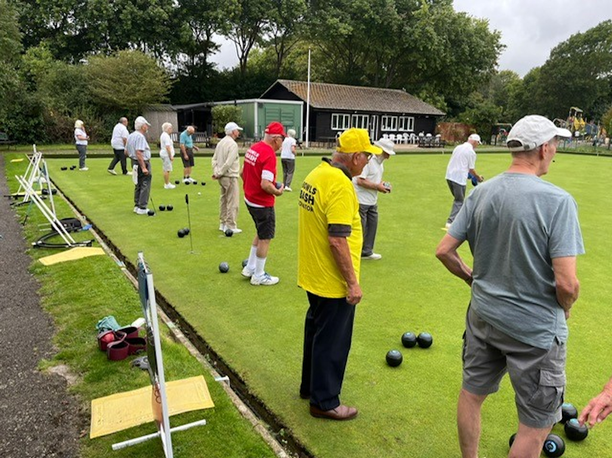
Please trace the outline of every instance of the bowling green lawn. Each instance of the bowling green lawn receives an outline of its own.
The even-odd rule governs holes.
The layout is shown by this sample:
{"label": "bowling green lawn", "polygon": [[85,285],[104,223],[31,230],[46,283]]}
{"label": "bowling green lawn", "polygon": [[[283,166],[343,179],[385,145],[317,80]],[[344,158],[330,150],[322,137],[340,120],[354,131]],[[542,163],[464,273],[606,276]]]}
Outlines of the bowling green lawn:
{"label": "bowling green lawn", "polygon": [[[158,212],[155,218],[133,214],[133,186],[130,177],[108,175],[106,171],[109,159],[88,159],[89,172],[60,171],[60,167],[76,164],[74,159],[48,159],[51,178],[89,220],[133,263],[139,251],[143,251],[153,273],[156,288],[236,372],[307,450],[317,457],[459,457],[456,434],[455,405],[461,382],[461,355],[464,320],[470,292],[465,283],[449,274],[433,255],[452,202],[444,177],[449,154],[397,155],[385,163],[385,179],[393,184],[393,193],[379,196],[379,228],[374,251],[383,255],[382,261],[363,261],[360,280],[365,295],[357,308],[352,347],[341,397],[343,402],[361,409],[357,419],[350,422],[331,422],[310,417],[307,402],[299,398],[303,320],[307,308],[306,293],[296,286],[297,254],[297,203],[301,181],[319,162],[321,157],[297,157],[293,191],[276,199],[277,231],[269,252],[266,270],[282,280],[274,287],[254,287],[240,275],[241,261],[247,257],[255,228],[242,203],[238,223],[244,232],[228,238],[218,231],[218,185],[210,179],[210,158],[196,158],[194,179],[207,181],[206,186],[179,186],[173,190],[162,189],[161,162],[154,157],[152,198],[156,206],[174,204],[174,212]],[[612,318],[612,284],[609,280],[612,263],[612,204],[608,193],[612,166],[611,158],[558,154],[546,179],[569,191],[577,201],[587,253],[577,260],[582,292],[569,322],[566,400],[581,409],[612,374],[611,328]],[[507,453],[509,436],[518,429],[512,387],[505,377],[500,390],[485,403],[482,416],[481,457],[501,457]],[[567,444],[566,457],[610,457],[612,422],[593,429],[585,442]],[[483,154],[478,155],[477,169],[486,179],[502,172],[510,162],[507,154]],[[401,348],[400,337],[405,331],[432,333],[435,342],[429,350]],[[402,365],[396,368],[387,367],[384,356],[389,349],[400,349],[405,357]],[[188,237],[179,239],[176,230],[189,225],[185,194],[189,193],[193,250]],[[26,166],[7,162],[9,178]],[[230,272],[222,275],[217,267],[221,261],[229,262]],[[180,178],[181,170],[176,162],[172,179]],[[471,263],[470,251],[464,246],[461,254]],[[552,431],[565,437],[559,424]]]}

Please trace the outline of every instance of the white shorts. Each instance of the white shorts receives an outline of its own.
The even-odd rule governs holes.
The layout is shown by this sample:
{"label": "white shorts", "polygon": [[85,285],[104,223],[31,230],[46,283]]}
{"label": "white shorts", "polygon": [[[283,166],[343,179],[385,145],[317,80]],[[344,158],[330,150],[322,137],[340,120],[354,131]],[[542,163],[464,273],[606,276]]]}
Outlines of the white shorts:
{"label": "white shorts", "polygon": [[173,163],[168,156],[161,156],[162,162],[162,168],[163,172],[171,172],[173,171],[173,167],[172,165]]}

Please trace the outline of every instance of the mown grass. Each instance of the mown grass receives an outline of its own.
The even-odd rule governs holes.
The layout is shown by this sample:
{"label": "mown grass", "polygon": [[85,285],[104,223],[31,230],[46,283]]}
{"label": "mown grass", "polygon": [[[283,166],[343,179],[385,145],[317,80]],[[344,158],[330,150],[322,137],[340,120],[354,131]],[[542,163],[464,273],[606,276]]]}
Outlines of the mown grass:
{"label": "mown grass", "polygon": [[[160,440],[154,440],[113,453],[111,444],[155,432],[155,426],[151,423],[92,440],[88,439],[89,431],[90,401],[96,398],[147,386],[150,382],[147,372],[129,366],[134,356],[120,362],[109,362],[105,354],[97,349],[95,324],[104,316],[114,315],[120,324],[127,325],[142,315],[138,294],[116,264],[107,256],[95,256],[71,262],[66,262],[46,267],[34,260],[32,271],[41,283],[41,298],[44,309],[52,316],[58,330],[53,340],[59,352],[52,360],[40,362],[42,368],[66,363],[79,380],[69,390],[77,395],[81,405],[82,420],[86,425],[81,443],[81,456],[89,458],[110,457],[140,457],[163,456]],[[166,380],[170,381],[203,374],[215,403],[215,408],[187,413],[171,417],[172,427],[203,419],[207,419],[207,425],[174,434],[173,439],[175,457],[271,457],[275,456],[249,423],[242,418],[221,387],[182,345],[173,341],[166,326],[161,326]],[[32,241],[40,236],[39,225],[45,221],[37,210],[32,210],[26,228],[27,239]],[[56,208],[60,217],[71,216],[66,203],[56,198]],[[30,254],[35,259],[58,252],[50,249],[31,249]],[[11,177],[20,172],[21,164],[11,164],[7,156],[7,175]],[[88,232],[73,234],[78,241],[91,238]],[[21,206],[17,211],[21,216],[28,210]],[[15,180],[10,178],[12,190],[16,189]]]}
{"label": "mown grass", "polygon": [[[394,184],[393,192],[379,198],[380,226],[375,250],[384,256],[380,262],[364,262],[362,269],[363,302],[358,306],[353,343],[342,396],[343,401],[360,408],[360,417],[351,423],[329,423],[309,417],[306,403],[297,396],[300,373],[303,317],[307,307],[305,293],[296,287],[297,192],[285,194],[277,200],[277,238],[272,242],[266,270],[281,277],[281,284],[270,288],[254,288],[240,276],[240,261],[246,257],[255,229],[242,205],[238,223],[246,232],[227,239],[218,230],[218,188],[215,183],[163,190],[159,160],[154,160],[153,199],[157,205],[173,203],[175,212],[159,212],[154,218],[132,214],[132,185],[128,177],[111,177],[105,172],[106,160],[90,160],[88,173],[58,171],[68,160],[50,161],[53,179],[130,260],[142,249],[156,275],[156,286],[201,335],[248,384],[253,394],[260,397],[314,454],[321,457],[437,457],[458,456],[455,415],[456,398],[461,382],[461,339],[470,289],[449,274],[433,255],[452,202],[444,178],[448,154],[398,155],[386,163],[385,178]],[[582,407],[609,376],[610,348],[604,327],[612,317],[612,310],[607,306],[612,290],[607,280],[612,242],[606,233],[612,222],[611,203],[606,191],[612,165],[609,158],[558,155],[546,179],[570,191],[578,201],[587,252],[578,262],[583,292],[570,321],[567,400]],[[500,392],[484,405],[481,456],[498,457],[507,454],[507,440],[517,427],[512,389],[506,379]],[[582,444],[569,444],[565,457],[606,456],[612,433],[611,425],[602,425]],[[477,170],[487,178],[502,172],[510,161],[506,154],[479,154]],[[430,331],[435,338],[432,349],[401,349],[400,335],[406,331]],[[188,225],[184,194],[189,193],[194,253],[187,238],[179,240],[175,230]],[[294,190],[320,158],[298,158]],[[391,347],[403,350],[404,364],[394,369],[385,366],[384,355]],[[196,160],[195,179],[210,176],[209,159]],[[222,274],[216,270],[220,261],[230,262],[230,273]],[[469,253],[466,247],[462,252],[469,261]]]}

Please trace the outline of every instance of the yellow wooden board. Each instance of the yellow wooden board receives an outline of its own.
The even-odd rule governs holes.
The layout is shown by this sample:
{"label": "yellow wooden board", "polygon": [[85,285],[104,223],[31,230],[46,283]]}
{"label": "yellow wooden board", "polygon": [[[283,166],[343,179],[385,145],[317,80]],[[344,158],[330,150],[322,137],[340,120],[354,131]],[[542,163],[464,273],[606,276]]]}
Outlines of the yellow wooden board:
{"label": "yellow wooden board", "polygon": [[19,162],[21,162],[25,159],[21,158],[17,158],[19,159],[12,159],[10,162],[14,163]]}
{"label": "yellow wooden board", "polygon": [[[154,421],[154,414],[152,408],[152,387],[148,386],[137,390],[113,395],[93,400],[91,404],[91,420],[90,439],[106,435],[146,423]],[[202,375],[166,383],[166,390],[170,416],[190,411],[215,407],[205,380]]]}
{"label": "yellow wooden board", "polygon": [[69,250],[59,253],[38,259],[42,264],[46,266],[62,262],[75,260],[91,256],[101,255],[105,254],[102,248],[96,247],[76,247]]}

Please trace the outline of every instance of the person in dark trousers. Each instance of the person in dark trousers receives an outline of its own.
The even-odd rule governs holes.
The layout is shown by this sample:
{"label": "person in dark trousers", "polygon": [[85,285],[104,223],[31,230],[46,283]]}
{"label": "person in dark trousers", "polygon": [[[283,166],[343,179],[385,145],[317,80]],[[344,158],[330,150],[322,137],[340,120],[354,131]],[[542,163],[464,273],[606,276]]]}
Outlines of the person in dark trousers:
{"label": "person in dark trousers", "polygon": [[333,420],[351,420],[359,414],[356,408],[341,404],[340,395],[351,343],[356,306],[361,300],[363,295],[359,281],[359,274],[363,239],[358,201],[352,182],[352,177],[359,175],[373,154],[380,155],[383,151],[370,143],[368,132],[364,129],[350,128],[339,137],[339,144],[331,159],[325,158],[305,179],[300,190],[298,217],[298,286],[307,292],[309,307],[305,317],[302,372],[300,397],[310,400],[310,414],[315,417]]}
{"label": "person in dark trousers", "polygon": [[151,151],[145,136],[148,130],[150,124],[144,117],[140,116],[135,119],[135,131],[128,136],[126,147],[129,156],[136,165],[135,172],[137,174],[134,194],[134,213],[141,215],[146,215],[149,210],[147,206],[150,194],[152,175],[150,162],[151,156]]}
{"label": "person in dark trousers", "polygon": [[113,149],[114,156],[107,170],[109,174],[116,175],[114,168],[119,162],[121,165],[122,175],[128,175],[127,164],[127,157],[125,153],[125,147],[129,133],[127,128],[128,120],[126,117],[121,117],[113,129],[111,141],[111,145]]}

